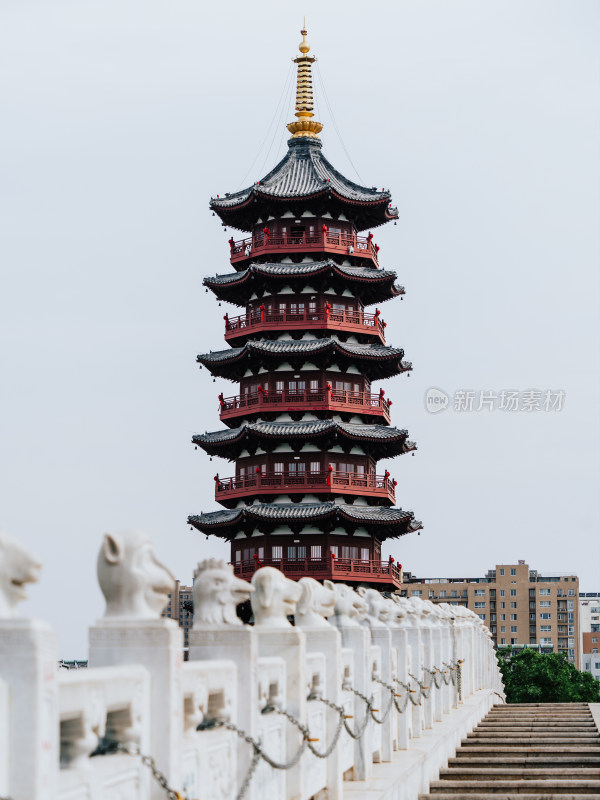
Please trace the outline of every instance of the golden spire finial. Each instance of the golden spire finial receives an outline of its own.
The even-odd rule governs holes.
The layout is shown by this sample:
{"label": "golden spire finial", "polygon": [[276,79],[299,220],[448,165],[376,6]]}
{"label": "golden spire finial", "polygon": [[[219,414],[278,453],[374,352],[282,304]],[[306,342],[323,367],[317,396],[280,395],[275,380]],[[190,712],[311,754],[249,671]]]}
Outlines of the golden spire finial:
{"label": "golden spire finial", "polygon": [[322,123],[312,120],[313,112],[312,65],[317,58],[307,55],[310,50],[310,46],[306,40],[307,33],[305,21],[301,33],[303,39],[298,48],[302,55],[292,60],[298,65],[295,117],[296,115],[297,120],[288,124],[287,128],[292,134],[292,138],[299,138],[303,137],[318,138],[318,134],[322,129]]}

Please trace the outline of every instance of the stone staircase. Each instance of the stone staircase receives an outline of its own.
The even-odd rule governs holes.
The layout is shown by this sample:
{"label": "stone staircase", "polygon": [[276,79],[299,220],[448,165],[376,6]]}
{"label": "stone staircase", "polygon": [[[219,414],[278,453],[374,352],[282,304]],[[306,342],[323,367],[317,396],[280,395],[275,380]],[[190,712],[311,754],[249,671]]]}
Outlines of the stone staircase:
{"label": "stone staircase", "polygon": [[449,758],[448,767],[440,771],[439,780],[431,782],[429,794],[419,794],[419,800],[520,800],[573,800],[583,797],[600,800],[600,736],[587,703],[567,704],[519,704],[494,706],[474,731],[463,740],[454,758]]}

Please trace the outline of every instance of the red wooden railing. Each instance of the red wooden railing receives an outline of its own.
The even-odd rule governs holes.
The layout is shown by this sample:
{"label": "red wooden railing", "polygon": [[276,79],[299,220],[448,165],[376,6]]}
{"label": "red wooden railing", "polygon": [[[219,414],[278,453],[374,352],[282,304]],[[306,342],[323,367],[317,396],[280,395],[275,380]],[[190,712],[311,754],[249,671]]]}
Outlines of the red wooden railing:
{"label": "red wooden railing", "polygon": [[392,582],[400,587],[402,580],[402,571],[395,562],[388,561],[332,558],[316,559],[260,559],[260,565],[257,563],[256,559],[233,562],[234,574],[239,577],[250,578],[260,566],[275,566],[282,571],[289,577],[296,580],[304,576],[310,576],[318,579],[357,580],[363,582]]}
{"label": "red wooden railing", "polygon": [[298,392],[280,391],[258,392],[224,398],[220,402],[220,416],[221,420],[253,412],[262,411],[266,412],[289,411],[334,410],[352,413],[365,413],[383,416],[390,424],[390,407],[392,403],[380,394],[372,394],[368,392],[356,392],[322,389],[322,390]]}
{"label": "red wooden railing", "polygon": [[344,493],[350,491],[354,494],[383,497],[395,503],[395,483],[390,477],[366,473],[326,471],[324,472],[284,473],[266,472],[256,472],[249,475],[223,478],[215,477],[215,499],[222,500],[250,494],[281,493],[290,494],[320,492]]}
{"label": "red wooden railing", "polygon": [[231,254],[230,259],[232,264],[269,252],[285,251],[290,252],[309,252],[314,251],[340,253],[371,259],[378,268],[378,247],[373,242],[372,238],[343,233],[337,234],[316,231],[312,234],[280,235],[274,233],[268,236],[262,233],[237,241],[230,241]]}
{"label": "red wooden railing", "polygon": [[280,326],[287,330],[313,328],[324,328],[341,329],[363,333],[376,333],[385,343],[385,324],[381,319],[379,313],[371,314],[341,310],[321,308],[312,311],[306,308],[302,311],[294,312],[288,310],[279,312],[258,311],[234,317],[225,317],[225,339],[234,338],[249,330],[256,331]]}

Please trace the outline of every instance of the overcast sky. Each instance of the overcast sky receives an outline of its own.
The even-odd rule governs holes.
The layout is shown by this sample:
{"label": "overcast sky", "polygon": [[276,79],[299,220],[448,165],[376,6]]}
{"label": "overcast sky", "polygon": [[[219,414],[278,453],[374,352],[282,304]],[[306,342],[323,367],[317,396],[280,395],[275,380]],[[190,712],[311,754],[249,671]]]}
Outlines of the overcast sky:
{"label": "overcast sky", "polygon": [[[134,526],[150,533],[159,555],[182,581],[190,583],[195,562],[209,555],[229,555],[227,546],[187,529],[186,515],[215,509],[212,474],[233,471],[227,461],[216,465],[189,443],[193,432],[219,429],[217,394],[234,394],[234,385],[197,370],[195,354],[223,347],[223,307],[201,287],[203,276],[229,272],[227,234],[208,210],[209,196],[235,190],[262,177],[284,153],[293,100],[281,97],[305,12],[310,40],[343,143],[338,137],[318,80],[315,88],[325,154],[341,172],[370,186],[391,187],[400,215],[398,225],[376,230],[382,265],[396,270],[407,296],[382,306],[389,342],[403,347],[414,373],[385,382],[396,426],[408,428],[420,451],[386,464],[398,481],[398,503],[424,521],[424,531],[387,544],[385,550],[418,576],[480,576],[495,565],[523,559],[543,573],[578,573],[583,591],[600,590],[598,365],[599,71],[600,5],[594,0],[459,0],[387,2],[204,2],[200,0],[4,0],[0,5],[0,190],[1,324],[0,523],[42,557],[44,570],[22,612],[46,619],[59,631],[62,657],[86,657],[86,627],[104,611],[94,571],[102,533]],[[562,411],[428,413],[423,399],[429,386],[446,391],[565,391]]]}

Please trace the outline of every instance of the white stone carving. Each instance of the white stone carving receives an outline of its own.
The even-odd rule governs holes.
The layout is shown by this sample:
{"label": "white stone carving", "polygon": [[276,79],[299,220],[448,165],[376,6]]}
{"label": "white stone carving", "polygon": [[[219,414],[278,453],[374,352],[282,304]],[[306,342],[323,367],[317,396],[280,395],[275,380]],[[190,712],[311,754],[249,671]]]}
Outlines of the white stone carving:
{"label": "white stone carving", "polygon": [[251,603],[254,616],[255,625],[272,627],[291,626],[287,618],[295,613],[297,603],[301,595],[301,589],[298,583],[288,579],[278,570],[272,567],[262,567],[253,575],[252,582],[255,591],[251,598]]}
{"label": "white stone carving", "polygon": [[236,614],[236,606],[246,601],[254,590],[254,586],[248,582],[235,577],[232,566],[223,560],[211,558],[199,563],[194,573],[193,597],[194,605],[194,627],[222,625],[242,625],[241,621]]}
{"label": "white stone carving", "polygon": [[0,530],[0,618],[10,618],[15,616],[15,606],[27,597],[25,587],[27,583],[36,582],[39,576],[41,565],[37,558],[26,548],[12,536],[6,532]]}
{"label": "white stone carving", "polygon": [[175,578],[167,568],[156,559],[151,541],[144,533],[134,530],[128,530],[112,534],[105,534],[98,558],[97,565],[98,580],[106,601],[105,618],[132,619],[157,619],[169,600],[167,595],[174,590]]}
{"label": "white stone carving", "polygon": [[365,622],[372,627],[384,627],[390,615],[390,610],[386,600],[380,592],[375,589],[368,589],[364,587],[358,587],[357,592],[363,599],[367,607]]}
{"label": "white stone carving", "polygon": [[358,626],[360,621],[364,618],[367,612],[367,605],[361,596],[351,587],[340,583],[334,584],[335,599],[334,616],[330,621],[337,627],[350,626]]}
{"label": "white stone carving", "polygon": [[325,617],[333,616],[336,602],[335,584],[326,579],[323,584],[310,577],[302,577],[298,583],[302,592],[296,608],[295,621],[299,627],[330,627]]}

